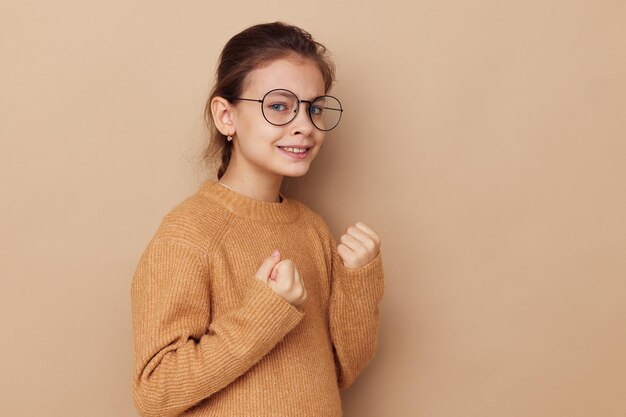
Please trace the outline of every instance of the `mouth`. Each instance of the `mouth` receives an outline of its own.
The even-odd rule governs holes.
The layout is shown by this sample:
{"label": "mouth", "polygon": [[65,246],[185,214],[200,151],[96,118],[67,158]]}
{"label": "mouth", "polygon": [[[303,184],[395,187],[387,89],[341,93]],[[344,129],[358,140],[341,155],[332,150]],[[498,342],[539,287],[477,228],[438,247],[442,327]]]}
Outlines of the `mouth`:
{"label": "mouth", "polygon": [[299,160],[307,158],[310,152],[311,147],[305,148],[300,148],[284,147],[276,146],[282,154],[290,158],[294,159]]}

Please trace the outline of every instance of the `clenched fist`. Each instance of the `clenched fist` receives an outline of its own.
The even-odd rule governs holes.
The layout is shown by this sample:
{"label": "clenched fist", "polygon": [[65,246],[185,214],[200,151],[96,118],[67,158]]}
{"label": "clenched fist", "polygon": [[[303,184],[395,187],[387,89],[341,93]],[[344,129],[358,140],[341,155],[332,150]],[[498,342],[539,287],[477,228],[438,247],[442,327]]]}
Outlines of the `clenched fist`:
{"label": "clenched fist", "polygon": [[273,254],[264,260],[257,272],[255,276],[271,288],[272,290],[294,306],[300,306],[307,300],[307,293],[299,273],[294,263],[290,259],[280,260],[280,253],[275,251],[276,255]]}
{"label": "clenched fist", "polygon": [[367,264],[374,259],[375,259],[379,252],[381,242],[379,236],[368,226],[361,222],[356,222],[355,226],[350,226],[346,229],[346,233],[341,236],[340,243],[337,247],[337,251],[343,261],[344,266],[351,269],[360,267]]}

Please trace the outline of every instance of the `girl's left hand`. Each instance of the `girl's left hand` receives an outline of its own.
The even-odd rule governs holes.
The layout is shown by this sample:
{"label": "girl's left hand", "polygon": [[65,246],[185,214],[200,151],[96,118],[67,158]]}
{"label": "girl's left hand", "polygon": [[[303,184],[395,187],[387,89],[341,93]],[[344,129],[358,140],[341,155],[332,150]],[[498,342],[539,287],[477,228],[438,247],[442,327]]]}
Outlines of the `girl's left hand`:
{"label": "girl's left hand", "polygon": [[337,247],[337,253],[341,256],[344,266],[351,269],[360,267],[367,264],[374,259],[375,259],[379,252],[381,242],[379,236],[368,226],[361,222],[356,222],[355,226],[350,226],[346,229],[346,233],[341,236],[340,243]]}

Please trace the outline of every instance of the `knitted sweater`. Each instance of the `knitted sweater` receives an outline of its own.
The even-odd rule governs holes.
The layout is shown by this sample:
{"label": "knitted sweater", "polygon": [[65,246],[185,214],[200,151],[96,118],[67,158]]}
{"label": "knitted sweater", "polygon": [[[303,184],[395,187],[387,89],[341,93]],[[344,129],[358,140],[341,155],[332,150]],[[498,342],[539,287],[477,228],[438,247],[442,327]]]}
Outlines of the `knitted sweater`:
{"label": "knitted sweater", "polygon": [[[135,344],[133,389],[135,405],[142,416],[332,417],[343,415],[339,390],[349,387],[375,355],[379,326],[379,304],[384,292],[382,253],[366,265],[352,269],[346,268],[336,250],[335,241],[322,217],[300,202],[283,196],[282,203],[255,200],[208,180],[192,195],[173,208],[165,217],[144,251],[134,273],[131,288],[133,331]],[[297,267],[307,292],[307,299],[303,305],[295,307],[254,276],[262,262],[276,247],[281,253],[281,259],[291,259]]]}

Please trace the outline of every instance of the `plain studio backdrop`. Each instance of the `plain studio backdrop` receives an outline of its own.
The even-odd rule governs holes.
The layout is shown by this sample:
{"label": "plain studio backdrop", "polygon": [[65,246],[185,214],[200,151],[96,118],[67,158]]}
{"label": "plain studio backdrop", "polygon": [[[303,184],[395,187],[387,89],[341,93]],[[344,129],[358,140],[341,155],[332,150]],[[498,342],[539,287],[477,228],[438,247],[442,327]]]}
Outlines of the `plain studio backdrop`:
{"label": "plain studio backdrop", "polygon": [[164,215],[211,175],[199,161],[207,139],[201,118],[220,50],[229,38],[251,24],[280,20],[302,26],[330,48],[337,66],[336,94],[346,109],[341,125],[330,134],[307,176],[285,181],[283,191],[322,214],[338,239],[347,226],[361,219],[380,234],[387,280],[377,357],[343,396],[346,417],[410,416],[423,417],[623,417],[626,413],[626,143],[626,4],[622,1],[400,1],[234,2],[77,1],[3,0],[0,4],[0,310],[2,337],[0,360],[0,414],[4,416],[136,416],[132,401],[133,340],[131,330],[130,281],[140,256]]}

